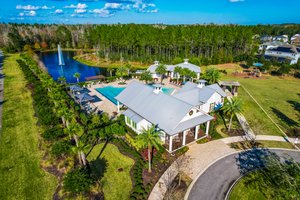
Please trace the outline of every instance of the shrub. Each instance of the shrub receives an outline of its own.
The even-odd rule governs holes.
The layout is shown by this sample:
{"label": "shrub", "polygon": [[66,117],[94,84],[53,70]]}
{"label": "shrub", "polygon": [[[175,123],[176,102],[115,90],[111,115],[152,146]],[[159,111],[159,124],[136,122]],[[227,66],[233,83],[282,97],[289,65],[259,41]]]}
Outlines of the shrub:
{"label": "shrub", "polygon": [[51,141],[61,138],[65,136],[63,129],[59,126],[55,126],[55,127],[50,128],[46,130],[46,131],[42,133],[42,137],[47,140]]}
{"label": "shrub", "polygon": [[176,151],[176,153],[178,156],[182,155],[188,151],[189,149],[189,147],[187,146],[184,147]]}
{"label": "shrub", "polygon": [[204,138],[199,140],[198,139],[197,144],[203,144],[209,142],[209,139],[208,138]]}
{"label": "shrub", "polygon": [[76,194],[83,192],[89,191],[90,187],[93,183],[93,182],[89,175],[88,171],[82,168],[79,168],[67,173],[63,181],[64,189],[69,192]]}
{"label": "shrub", "polygon": [[51,153],[55,156],[61,156],[67,154],[71,151],[71,146],[69,142],[70,141],[63,140],[61,141],[59,141],[53,144],[55,145],[52,146]]}

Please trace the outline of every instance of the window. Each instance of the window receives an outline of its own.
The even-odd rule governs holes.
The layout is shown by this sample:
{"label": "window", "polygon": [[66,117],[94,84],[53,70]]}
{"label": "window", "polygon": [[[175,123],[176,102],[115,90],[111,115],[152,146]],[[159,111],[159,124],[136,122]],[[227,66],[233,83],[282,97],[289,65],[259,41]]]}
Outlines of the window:
{"label": "window", "polygon": [[210,106],[210,112],[213,111],[214,111],[215,105],[215,103],[211,103]]}
{"label": "window", "polygon": [[136,130],[137,129],[137,125],[136,122],[132,121],[132,127]]}
{"label": "window", "polygon": [[125,120],[127,124],[130,124],[130,120],[131,122],[130,117],[129,119],[126,115],[125,118]]}

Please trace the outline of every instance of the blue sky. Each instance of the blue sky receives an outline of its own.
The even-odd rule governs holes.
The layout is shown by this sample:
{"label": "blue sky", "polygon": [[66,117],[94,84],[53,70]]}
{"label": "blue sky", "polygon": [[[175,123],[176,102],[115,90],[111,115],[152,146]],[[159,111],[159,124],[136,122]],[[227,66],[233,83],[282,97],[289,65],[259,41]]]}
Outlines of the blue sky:
{"label": "blue sky", "polygon": [[230,23],[241,24],[263,24],[286,23],[300,23],[299,0],[205,0],[5,0],[0,9],[0,22],[35,23],[63,23],[67,24],[84,23],[145,23],[155,23],[176,24],[211,23],[226,24]]}

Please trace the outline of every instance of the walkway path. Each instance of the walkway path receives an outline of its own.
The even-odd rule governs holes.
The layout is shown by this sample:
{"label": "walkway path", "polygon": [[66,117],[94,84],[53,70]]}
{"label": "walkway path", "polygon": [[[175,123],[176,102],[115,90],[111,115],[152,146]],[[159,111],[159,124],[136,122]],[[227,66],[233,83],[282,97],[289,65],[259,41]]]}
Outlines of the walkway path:
{"label": "walkway path", "polygon": [[[244,139],[243,136],[239,136],[235,137],[231,137],[209,142],[204,144],[200,144],[194,143],[189,146],[189,151],[185,155],[185,164],[182,168],[182,171],[186,174],[193,180],[212,163],[224,156],[233,153],[238,152],[238,151],[229,147],[228,144],[235,142],[245,141],[245,137]],[[165,172],[161,177],[153,189],[149,197],[149,200],[162,200],[166,191],[167,185],[175,178],[178,173],[178,167],[175,161]],[[279,141],[286,142],[284,137],[277,136],[261,135],[256,136],[256,140],[262,140]],[[289,137],[289,141],[292,142],[295,140]]]}
{"label": "walkway path", "polygon": [[[229,189],[234,182],[241,176],[245,173],[257,168],[263,162],[258,158],[263,158],[268,155],[269,155],[269,151],[258,149],[254,150],[250,150],[245,152],[238,152],[227,156],[219,160],[213,164],[198,177],[196,181],[192,183],[185,197],[185,199],[192,200],[198,200],[200,196],[202,200],[205,199],[224,200]],[[297,151],[280,150],[270,149],[270,151],[275,153],[283,158],[293,158],[295,161],[300,162],[300,153]],[[246,165],[244,164],[250,160],[251,160],[251,164]]]}
{"label": "walkway path", "polygon": [[3,66],[3,53],[4,52],[0,51],[0,136],[1,138],[2,126],[2,108],[4,101],[4,95],[3,97],[4,91],[4,81]]}
{"label": "walkway path", "polygon": [[[195,179],[198,174],[203,170],[211,163],[217,159],[221,157],[230,153],[236,152],[237,151],[231,148],[221,140],[215,140],[217,141],[212,141],[208,143],[203,144],[199,144],[195,143],[188,148],[190,148],[186,155],[186,162],[183,171],[186,174],[192,179]],[[166,191],[166,185],[173,180],[176,176],[178,172],[178,168],[176,166],[176,162],[174,162],[166,171],[161,177],[160,179],[153,189],[149,197],[149,200],[162,200]]]}

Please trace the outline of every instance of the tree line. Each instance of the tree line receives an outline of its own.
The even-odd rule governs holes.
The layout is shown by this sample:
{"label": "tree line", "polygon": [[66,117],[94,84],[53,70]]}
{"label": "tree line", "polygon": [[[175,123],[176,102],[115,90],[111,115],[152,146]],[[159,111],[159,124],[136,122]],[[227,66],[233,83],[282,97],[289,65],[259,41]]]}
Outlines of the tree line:
{"label": "tree line", "polygon": [[111,60],[138,61],[144,63],[149,63],[156,59],[166,63],[172,63],[181,58],[189,58],[192,63],[199,65],[217,64],[221,63],[243,61],[250,55],[254,55],[257,51],[259,40],[257,36],[268,35],[277,35],[286,34],[290,36],[300,32],[300,25],[263,25],[251,26],[229,25],[164,25],[160,24],[156,25],[122,24],[106,25],[58,25],[52,24],[48,25],[36,24],[32,25],[26,24],[0,24],[0,47],[10,52],[22,51],[26,43],[36,50],[51,49],[55,49],[59,43],[63,48],[86,49],[92,49],[96,50],[99,57]]}

